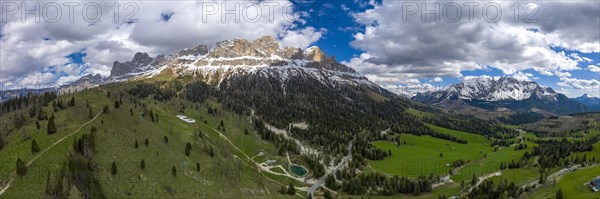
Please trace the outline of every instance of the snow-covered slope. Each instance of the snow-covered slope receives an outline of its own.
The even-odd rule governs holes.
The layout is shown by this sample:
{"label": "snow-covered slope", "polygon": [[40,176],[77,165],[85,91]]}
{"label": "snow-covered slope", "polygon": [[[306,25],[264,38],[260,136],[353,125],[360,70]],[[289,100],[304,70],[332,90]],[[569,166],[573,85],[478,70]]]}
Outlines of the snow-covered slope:
{"label": "snow-covered slope", "polygon": [[533,108],[537,108],[556,113],[567,113],[587,111],[587,108],[582,104],[570,99],[564,95],[556,92],[551,87],[545,87],[538,85],[535,81],[520,80],[510,77],[497,77],[481,76],[477,77],[465,78],[463,82],[452,85],[443,90],[439,91],[420,93],[413,97],[413,100],[429,104],[438,104],[440,105],[461,103],[490,110],[495,110],[501,107],[519,111],[528,111]]}
{"label": "snow-covered slope", "polygon": [[132,78],[148,78],[156,76],[165,70],[172,70],[174,76],[189,75],[204,80],[211,85],[218,86],[225,80],[234,76],[247,75],[257,75],[275,78],[285,83],[289,77],[302,77],[315,79],[324,84],[334,86],[342,84],[363,85],[379,90],[381,88],[350,68],[337,62],[333,57],[328,57],[316,46],[310,47],[304,50],[291,47],[280,48],[276,40],[268,35],[250,42],[243,39],[226,40],[219,42],[210,50],[204,45],[186,49],[170,55],[162,55],[152,58],[145,53],[137,53],[132,60],[124,63],[115,62],[108,81],[120,81]]}
{"label": "snow-covered slope", "polygon": [[462,82],[451,86],[446,89],[445,92],[452,93],[457,93],[459,98],[469,100],[497,101],[504,100],[523,100],[531,98],[533,96],[539,98],[544,98],[550,100],[556,100],[557,93],[548,87],[543,87],[532,81],[523,80],[519,80],[509,77],[500,77],[478,76],[480,77],[468,78]]}

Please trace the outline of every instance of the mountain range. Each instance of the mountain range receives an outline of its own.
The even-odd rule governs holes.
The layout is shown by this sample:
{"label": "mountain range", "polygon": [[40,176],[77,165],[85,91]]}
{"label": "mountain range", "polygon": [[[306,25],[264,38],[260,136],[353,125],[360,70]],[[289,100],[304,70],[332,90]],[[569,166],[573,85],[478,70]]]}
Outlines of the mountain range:
{"label": "mountain range", "polygon": [[594,107],[575,99],[571,99],[564,95],[556,92],[551,88],[541,86],[534,81],[526,80],[521,80],[511,77],[500,77],[481,76],[475,77],[465,78],[463,82],[451,85],[442,90],[419,93],[411,99],[420,102],[444,107],[463,108],[466,106],[477,107],[488,111],[511,110],[517,112],[526,112],[535,111],[556,114],[568,114],[595,110]]}

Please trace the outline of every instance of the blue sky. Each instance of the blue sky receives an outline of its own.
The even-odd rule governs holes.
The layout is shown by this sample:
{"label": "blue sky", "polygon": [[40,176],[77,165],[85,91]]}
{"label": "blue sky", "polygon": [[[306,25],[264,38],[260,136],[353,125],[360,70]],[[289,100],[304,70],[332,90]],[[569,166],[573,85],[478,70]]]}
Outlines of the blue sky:
{"label": "blue sky", "polygon": [[[174,3],[166,1],[135,2],[139,11],[131,18],[118,18],[104,17],[94,23],[78,18],[72,22],[65,19],[52,23],[21,20],[18,14],[1,23],[0,39],[2,52],[0,74],[0,85],[37,84],[63,84],[87,74],[98,74],[109,76],[113,61],[129,61],[136,52],[147,52],[152,56],[172,53],[184,48],[202,44],[212,45],[218,41],[236,37],[251,40],[264,35],[277,36],[282,46],[295,46],[303,48],[313,45],[319,46],[324,52],[368,77],[372,81],[398,93],[403,91],[393,89],[399,85],[415,85],[428,88],[460,81],[464,76],[512,76],[537,82],[573,97],[588,93],[594,96],[600,96],[600,45],[600,32],[597,28],[600,24],[600,5],[591,1],[570,2],[566,1],[535,2],[535,23],[525,21],[524,16],[520,16],[520,21],[514,21],[510,7],[514,2],[499,1],[495,5],[505,13],[498,21],[490,22],[480,10],[474,10],[474,21],[466,20],[463,7],[463,16],[460,20],[449,22],[446,13],[438,13],[444,19],[436,21],[435,15],[426,15],[418,11],[406,15],[405,5],[430,8],[437,3],[442,7],[455,2],[449,1],[361,1],[357,0],[335,1],[302,0],[255,1],[238,1],[244,6],[251,3],[261,6],[264,14],[267,3],[276,4],[271,21],[263,16],[258,22],[234,21],[232,17],[222,21],[222,10],[235,5],[231,2],[185,1]],[[107,1],[99,5],[105,9],[102,16],[113,16],[108,7],[115,3]],[[218,8],[212,15],[205,15],[207,3]],[[487,5],[488,1],[481,1],[479,6]],[[286,5],[293,5],[288,10]]]}

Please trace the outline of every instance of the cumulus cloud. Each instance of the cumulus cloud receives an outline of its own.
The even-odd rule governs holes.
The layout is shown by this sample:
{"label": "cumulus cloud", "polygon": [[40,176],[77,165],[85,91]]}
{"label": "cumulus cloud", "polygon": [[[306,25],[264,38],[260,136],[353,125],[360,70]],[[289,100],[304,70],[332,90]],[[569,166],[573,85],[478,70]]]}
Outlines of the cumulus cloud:
{"label": "cumulus cloud", "polygon": [[388,84],[382,85],[382,87],[392,92],[405,96],[410,97],[414,96],[418,93],[421,93],[431,91],[441,90],[442,88],[438,85],[433,85],[429,83],[425,83],[421,82],[417,79],[408,79],[395,84]]}
{"label": "cumulus cloud", "polygon": [[533,74],[529,73],[525,73],[520,71],[512,75],[512,77],[520,81],[531,81],[530,77],[531,78],[534,78]]}
{"label": "cumulus cloud", "polygon": [[588,70],[596,73],[600,73],[600,67],[592,65],[590,65],[586,68],[588,68]]}
{"label": "cumulus cloud", "polygon": [[575,78],[561,77],[560,82],[556,84],[563,87],[564,87],[588,91],[593,91],[597,93],[600,89],[600,82],[596,79],[579,79]]}
{"label": "cumulus cloud", "polygon": [[[84,20],[81,9],[88,1],[74,2],[80,4],[75,10],[73,21],[64,13],[61,19],[52,23],[42,20],[38,23],[32,17],[22,22],[19,14],[8,17],[6,22],[0,23],[1,32],[0,43],[2,54],[0,58],[0,81],[4,84],[28,84],[34,82],[42,84],[69,82],[87,73],[107,76],[114,61],[129,61],[135,52],[148,52],[152,57],[161,54],[169,54],[184,48],[204,44],[210,46],[218,41],[235,38],[241,38],[251,40],[266,35],[271,35],[279,39],[282,44],[305,47],[320,39],[326,31],[308,26],[298,27],[304,22],[301,16],[289,1],[263,1],[257,0],[239,1],[183,1],[175,3],[170,2],[150,1],[133,2],[128,8],[126,2],[105,1],[97,2],[102,11],[100,20],[92,22]],[[65,56],[82,50],[86,53],[80,70],[72,71],[71,61]],[[120,15],[115,19],[113,10],[109,9],[116,3],[119,5]],[[134,7],[138,8],[133,18],[125,18]],[[165,13],[170,13],[167,21],[164,17]],[[234,14],[223,10],[236,10]],[[27,2],[28,6],[32,7],[34,2]],[[63,73],[67,70],[74,73]],[[62,7],[65,12],[67,7]],[[47,2],[41,2],[42,6]]]}
{"label": "cumulus cloud", "polygon": [[[505,13],[498,21],[488,22],[483,16],[480,8],[489,2],[480,2],[479,9],[475,9],[474,17],[471,22],[466,7],[462,7],[462,16],[458,22],[448,22],[448,17],[437,21],[432,15],[422,16],[420,10],[414,15],[403,17],[406,1],[384,1],[380,4],[376,4],[374,8],[353,15],[356,22],[364,26],[364,30],[355,34],[351,45],[365,52],[345,63],[360,72],[376,77],[375,81],[389,83],[395,79],[447,77],[461,77],[461,71],[465,71],[495,68],[508,75],[513,75],[520,78],[529,78],[530,74],[518,73],[531,68],[545,76],[571,76],[567,71],[579,70],[578,62],[590,60],[576,54],[566,55],[562,49],[583,52],[600,52],[598,44],[600,40],[596,24],[600,24],[600,9],[597,3],[584,1],[572,2],[537,2],[539,10],[535,16],[537,23],[515,22],[513,16]],[[432,2],[414,4],[422,10],[425,3],[430,10],[434,3],[438,3],[442,6],[449,2]],[[512,2],[497,2],[501,9],[508,11]],[[558,13],[574,13],[562,16]]]}

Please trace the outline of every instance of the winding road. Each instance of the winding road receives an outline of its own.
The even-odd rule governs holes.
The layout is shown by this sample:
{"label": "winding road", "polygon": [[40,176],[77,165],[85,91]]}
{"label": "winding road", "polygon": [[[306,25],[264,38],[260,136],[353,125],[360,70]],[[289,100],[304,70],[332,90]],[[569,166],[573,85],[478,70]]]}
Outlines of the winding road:
{"label": "winding road", "polygon": [[338,170],[338,169],[347,164],[348,161],[351,161],[352,157],[352,148],[353,144],[352,141],[350,141],[347,149],[348,151],[348,153],[336,167],[330,172],[321,177],[315,184],[308,189],[307,196],[310,195],[312,196],[317,189],[325,183],[327,177]]}

